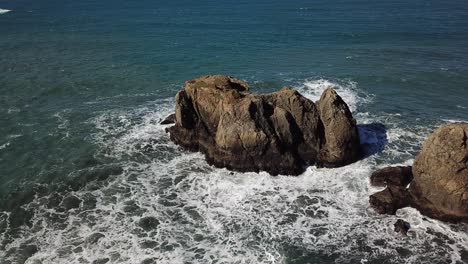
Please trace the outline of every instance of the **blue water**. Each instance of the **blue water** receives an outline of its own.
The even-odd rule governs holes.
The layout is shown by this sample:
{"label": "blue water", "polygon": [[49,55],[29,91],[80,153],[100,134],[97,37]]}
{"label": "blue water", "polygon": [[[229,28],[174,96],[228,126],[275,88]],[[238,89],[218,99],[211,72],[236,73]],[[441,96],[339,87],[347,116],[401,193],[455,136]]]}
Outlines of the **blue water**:
{"label": "blue water", "polygon": [[[411,164],[424,139],[435,127],[450,122],[468,120],[468,4],[463,0],[445,1],[304,1],[229,0],[171,1],[62,1],[0,0],[0,8],[13,11],[0,14],[0,213],[0,263],[105,263],[171,263],[468,263],[468,228],[424,218],[414,209],[401,209],[396,216],[379,216],[368,207],[368,195],[378,190],[368,185],[368,177],[375,168],[391,164]],[[300,177],[271,177],[263,173],[230,174],[205,164],[202,155],[185,152],[171,143],[158,121],[174,111],[173,97],[185,80],[212,73],[231,75],[248,81],[255,92],[269,92],[289,84],[314,101],[327,86],[335,87],[352,109],[360,127],[362,140],[370,157],[344,168],[325,170],[311,167]],[[413,225],[409,238],[396,237],[391,228],[397,217],[403,218]],[[154,217],[160,224],[153,230],[141,228],[139,220],[145,217]],[[79,206],[66,205],[71,196],[79,199]],[[153,144],[153,151],[142,151],[138,145]],[[92,244],[89,237],[97,233],[104,235]]]}

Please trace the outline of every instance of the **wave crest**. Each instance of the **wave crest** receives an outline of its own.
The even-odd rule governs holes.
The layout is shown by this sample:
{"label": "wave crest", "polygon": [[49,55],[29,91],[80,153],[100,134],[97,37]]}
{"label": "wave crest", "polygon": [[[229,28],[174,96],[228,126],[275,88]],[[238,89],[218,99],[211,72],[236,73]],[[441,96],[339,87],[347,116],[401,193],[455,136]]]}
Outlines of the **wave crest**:
{"label": "wave crest", "polygon": [[11,12],[11,10],[5,9],[1,9],[0,7],[0,14],[4,14],[10,12]]}

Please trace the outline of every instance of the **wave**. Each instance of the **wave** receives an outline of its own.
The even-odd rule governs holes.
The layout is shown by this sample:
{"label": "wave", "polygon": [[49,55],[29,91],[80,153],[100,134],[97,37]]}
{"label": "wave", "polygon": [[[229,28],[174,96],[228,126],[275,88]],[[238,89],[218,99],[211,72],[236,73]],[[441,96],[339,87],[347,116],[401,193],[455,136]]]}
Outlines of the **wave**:
{"label": "wave", "polygon": [[309,79],[294,87],[306,97],[315,102],[319,100],[324,90],[328,88],[332,88],[336,90],[338,94],[342,97],[347,104],[352,112],[356,112],[359,106],[360,105],[368,103],[372,101],[372,95],[364,94],[359,92],[357,88],[357,83],[352,81],[347,80],[331,81],[333,80],[322,79]]}
{"label": "wave", "polygon": [[442,121],[449,123],[468,123],[468,121],[460,119],[442,119]]}
{"label": "wave", "polygon": [[11,10],[3,9],[0,8],[0,14],[4,14],[10,12],[11,12]]}
{"label": "wave", "polygon": [[[411,208],[399,210],[396,216],[379,216],[368,206],[368,196],[377,190],[369,185],[368,177],[375,168],[391,163],[398,157],[401,163],[409,164],[414,156],[407,153],[406,140],[415,146],[420,144],[425,130],[420,127],[403,126],[399,115],[374,116],[368,113],[356,112],[356,118],[363,124],[385,123],[388,143],[383,151],[351,165],[334,169],[309,168],[299,177],[278,176],[274,178],[266,173],[239,173],[212,167],[206,163],[202,154],[184,151],[170,141],[159,121],[174,111],[173,98],[151,102],[130,110],[107,111],[90,120],[98,130],[92,138],[109,157],[120,161],[122,171],[107,182],[99,184],[91,182],[84,188],[58,196],[53,193],[35,200],[23,207],[28,212],[34,212],[31,222],[15,234],[12,242],[4,244],[5,250],[0,252],[0,258],[15,262],[29,244],[37,246],[37,252],[28,257],[31,263],[78,263],[98,261],[116,263],[308,263],[312,260],[319,263],[350,263],[381,262],[404,263],[463,262],[468,250],[468,227],[452,225],[426,218]],[[298,89],[310,99],[317,100],[323,90],[331,84],[355,111],[368,102],[370,98],[361,95],[356,83],[343,81],[335,82],[321,79],[305,81]],[[393,224],[397,218],[404,218],[412,224],[408,239],[399,237],[393,232]],[[382,143],[381,134],[370,126],[360,134],[364,143],[377,146]],[[69,206],[67,200],[79,201],[78,205]],[[6,235],[13,228],[6,224]],[[0,229],[2,219],[9,218],[0,214]]]}

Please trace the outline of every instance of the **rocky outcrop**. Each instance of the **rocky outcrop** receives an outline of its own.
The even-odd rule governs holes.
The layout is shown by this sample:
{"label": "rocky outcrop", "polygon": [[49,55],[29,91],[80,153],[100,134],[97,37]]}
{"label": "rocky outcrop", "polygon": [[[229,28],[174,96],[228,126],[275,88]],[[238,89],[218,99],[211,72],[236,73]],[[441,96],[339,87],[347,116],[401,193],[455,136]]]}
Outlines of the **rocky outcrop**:
{"label": "rocky outcrop", "polygon": [[168,116],[167,117],[159,123],[162,125],[174,124],[176,120],[176,118],[175,114],[172,114]]}
{"label": "rocky outcrop", "polygon": [[346,104],[338,94],[333,89],[327,89],[322,95],[320,99],[317,103],[318,111],[325,130],[325,146],[321,149],[319,159],[324,166],[331,167],[346,165],[350,160],[354,160],[359,156],[360,149],[358,137],[358,133],[356,127],[356,122]]}
{"label": "rocky outcrop", "polygon": [[424,144],[412,167],[412,177],[406,167],[391,167],[378,171],[372,175],[371,182],[379,185],[384,181],[387,185],[386,189],[370,196],[370,204],[378,213],[394,214],[397,209],[411,205],[425,215],[437,219],[454,222],[468,222],[468,123],[457,123],[443,126],[430,135]]}
{"label": "rocky outcrop", "polygon": [[451,221],[461,221],[468,222],[468,123],[458,123],[444,126],[438,129],[428,138],[413,165],[413,169],[414,179],[409,189],[412,199],[412,205],[423,213],[431,217]]}
{"label": "rocky outcrop", "polygon": [[379,187],[392,186],[406,187],[413,179],[412,168],[411,166],[396,166],[394,167],[386,167],[375,172],[370,176],[371,185]]}
{"label": "rocky outcrop", "polygon": [[271,94],[254,94],[250,92],[247,83],[231,77],[219,75],[210,75],[187,81],[184,88],[176,94],[175,126],[167,128],[172,141],[190,150],[203,152],[208,162],[217,166],[239,171],[266,171],[272,174],[296,175],[302,173],[307,165],[314,164],[327,167],[343,166],[357,160],[360,156],[359,141],[356,124],[348,107],[333,89],[327,89],[317,104],[302,96],[299,92],[287,87]]}
{"label": "rocky outcrop", "polygon": [[379,187],[386,187],[386,189],[370,196],[369,203],[379,214],[395,214],[398,209],[408,206],[410,202],[407,186],[411,181],[413,177],[412,174],[412,170],[411,166],[398,166],[394,167],[386,167],[375,172],[370,176],[371,185]]}
{"label": "rocky outcrop", "polygon": [[391,215],[395,214],[398,209],[409,206],[410,202],[410,199],[406,188],[399,186],[390,185],[384,190],[376,193],[370,196],[369,201],[371,206],[380,214],[391,214]]}
{"label": "rocky outcrop", "polygon": [[386,185],[388,187],[385,190],[375,193],[369,197],[369,202],[372,207],[380,214],[395,214],[398,209],[408,206],[410,202],[408,191],[406,187],[408,184],[403,179],[405,179],[405,170],[401,169],[401,167],[389,167],[380,170],[371,175],[371,184],[382,187]]}

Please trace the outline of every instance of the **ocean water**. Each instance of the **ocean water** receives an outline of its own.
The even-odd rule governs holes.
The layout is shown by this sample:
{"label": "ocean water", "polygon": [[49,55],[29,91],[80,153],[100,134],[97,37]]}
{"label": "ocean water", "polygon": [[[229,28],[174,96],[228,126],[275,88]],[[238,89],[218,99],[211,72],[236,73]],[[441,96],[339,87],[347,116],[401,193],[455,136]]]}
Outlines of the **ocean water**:
{"label": "ocean water", "polygon": [[[353,1],[335,0],[304,1],[247,0],[100,1],[0,0],[0,263],[243,263],[468,263],[468,226],[445,223],[422,216],[416,209],[400,209],[395,217],[378,215],[369,207],[368,196],[380,189],[369,186],[369,176],[375,169],[389,165],[411,164],[428,134],[436,127],[450,122],[468,121],[468,3],[462,0],[444,1],[426,0]],[[185,80],[213,73],[230,75],[249,81],[253,92],[270,92],[289,84],[314,101],[326,87],[334,87],[349,105],[359,124],[360,136],[368,157],[351,165],[335,169],[309,168],[299,177],[283,176],[272,177],[265,173],[233,173],[207,165],[201,154],[184,151],[172,143],[159,121],[174,111],[174,96]],[[408,237],[400,237],[393,232],[393,224],[399,217],[412,224]]]}

